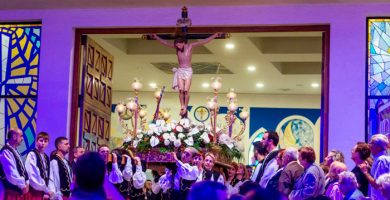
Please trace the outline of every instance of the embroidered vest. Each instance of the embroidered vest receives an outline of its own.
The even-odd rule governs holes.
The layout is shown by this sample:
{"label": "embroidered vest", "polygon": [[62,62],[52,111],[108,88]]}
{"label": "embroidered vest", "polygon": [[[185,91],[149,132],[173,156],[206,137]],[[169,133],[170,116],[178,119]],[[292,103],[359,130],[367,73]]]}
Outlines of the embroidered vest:
{"label": "embroidered vest", "polygon": [[63,196],[68,197],[70,196],[70,186],[72,179],[71,181],[71,177],[70,173],[72,172],[69,173],[67,168],[65,162],[69,165],[68,161],[66,159],[62,160],[58,155],[55,155],[53,159],[57,161],[58,165],[59,174],[60,180],[60,190],[63,195]]}
{"label": "embroidered vest", "polygon": [[[18,172],[20,176],[24,177],[25,181],[29,179],[27,172],[23,163],[19,156],[20,154],[7,144],[6,143],[0,151],[1,153],[5,150],[6,150],[10,151],[15,159],[16,163],[16,167]],[[2,165],[0,163],[0,178],[5,188],[8,189],[20,192],[22,192],[20,188],[15,185],[14,185],[7,180],[4,170]]]}
{"label": "embroidered vest", "polygon": [[202,174],[203,180],[219,181],[218,180],[219,176],[220,178],[220,173],[219,173],[215,171],[211,171],[204,169],[203,172],[203,176]]}
{"label": "embroidered vest", "polygon": [[45,182],[46,186],[48,186],[49,179],[50,165],[49,157],[44,152],[44,158],[43,160],[40,154],[37,149],[35,149],[31,152],[35,153],[35,155],[37,159],[37,166],[40,171],[40,175],[41,177]]}

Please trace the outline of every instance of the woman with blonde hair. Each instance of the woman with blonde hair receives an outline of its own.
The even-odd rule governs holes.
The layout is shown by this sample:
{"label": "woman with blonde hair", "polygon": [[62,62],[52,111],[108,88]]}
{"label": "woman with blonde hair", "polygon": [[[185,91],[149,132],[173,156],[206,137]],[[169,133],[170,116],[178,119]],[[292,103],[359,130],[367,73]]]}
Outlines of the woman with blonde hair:
{"label": "woman with blonde hair", "polygon": [[328,175],[329,181],[325,189],[326,190],[325,195],[329,197],[333,200],[343,200],[343,195],[340,189],[338,179],[339,181],[339,174],[342,172],[347,171],[347,168],[345,164],[341,162],[337,161],[334,161],[330,166],[329,172]]}
{"label": "woman with blonde hair", "polygon": [[198,177],[197,182],[205,180],[216,181],[221,183],[224,184],[224,179],[222,174],[218,172],[213,170],[214,164],[215,166],[216,159],[213,153],[206,153],[204,157],[203,164],[203,166],[200,172]]}

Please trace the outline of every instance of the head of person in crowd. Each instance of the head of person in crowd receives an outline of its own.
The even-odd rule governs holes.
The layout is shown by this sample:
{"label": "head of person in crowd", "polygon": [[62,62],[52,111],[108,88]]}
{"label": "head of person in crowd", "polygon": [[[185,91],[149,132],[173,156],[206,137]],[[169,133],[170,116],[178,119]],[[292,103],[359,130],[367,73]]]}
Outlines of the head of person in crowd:
{"label": "head of person in crowd", "polygon": [[301,147],[299,151],[299,156],[298,158],[299,162],[304,168],[305,169],[309,168],[315,161],[316,159],[316,157],[314,149],[311,147],[307,147],[307,146],[305,147]]}
{"label": "head of person in crowd", "polygon": [[389,141],[387,137],[383,134],[376,134],[372,136],[370,141],[369,144],[370,149],[372,154],[375,156],[384,151],[386,151],[387,147],[388,147]]}
{"label": "head of person in crowd", "polygon": [[246,167],[248,174],[249,179],[252,175],[253,173],[253,167],[251,165],[247,165]]}
{"label": "head of person in crowd", "polygon": [[204,160],[203,155],[200,153],[195,153],[192,157],[192,165],[197,166],[200,168],[203,168],[203,164]]}
{"label": "head of person in crowd", "polygon": [[351,154],[351,158],[354,162],[357,166],[358,165],[366,161],[370,158],[371,152],[370,148],[368,144],[363,142],[358,142],[353,148]]}
{"label": "head of person in crowd", "polygon": [[343,163],[338,161],[334,161],[331,165],[329,171],[328,175],[327,175],[330,179],[331,180],[338,180],[339,176],[338,175],[342,172],[344,172],[348,170],[346,165]]}
{"label": "head of person in crowd", "polygon": [[299,160],[298,159],[298,156],[299,154],[297,149],[295,148],[290,147],[288,148],[284,151],[284,153],[282,159],[282,165],[283,167],[287,166],[290,162],[295,161]]}
{"label": "head of person in crowd", "polygon": [[279,138],[278,134],[274,131],[266,131],[263,136],[261,141],[268,152],[270,152],[276,148],[277,147],[279,142]]}
{"label": "head of person in crowd", "polygon": [[324,160],[323,164],[326,166],[330,167],[330,166],[334,161],[338,161],[344,163],[344,156],[342,152],[338,150],[331,150],[328,154],[324,159]]}
{"label": "head of person in crowd", "polygon": [[106,145],[102,145],[98,147],[98,152],[101,157],[104,161],[106,164],[108,161],[108,157],[110,153],[110,150],[108,146]]}
{"label": "head of person in crowd", "polygon": [[65,155],[69,153],[70,146],[69,143],[68,139],[65,137],[61,137],[63,136],[56,138],[55,142],[55,146],[57,151],[56,153],[62,153],[62,155]]}
{"label": "head of person in crowd", "polygon": [[232,180],[235,176],[238,168],[238,164],[234,162],[232,162],[228,167],[224,168],[224,172],[225,174],[226,180]]}
{"label": "head of person in crowd", "polygon": [[202,182],[195,183],[192,187],[190,191],[187,199],[190,200],[204,200],[208,199],[219,200],[226,200],[228,199],[227,192],[227,188],[222,184],[218,182],[212,181],[200,181]]}
{"label": "head of person in crowd", "polygon": [[254,153],[253,151],[254,155],[254,156],[257,161],[262,161],[265,157],[267,154],[267,150],[265,146],[263,145],[262,141],[257,141],[253,143],[254,149],[253,147]]}
{"label": "head of person in crowd", "polygon": [[355,191],[358,187],[358,183],[356,178],[354,174],[354,173],[347,171],[343,171],[338,175],[339,179],[338,178],[339,187],[344,196],[350,193],[351,192]]}
{"label": "head of person in crowd", "polygon": [[23,140],[23,133],[21,129],[15,128],[17,129],[11,128],[7,133],[7,140],[10,145],[15,148],[16,147],[20,146]]}
{"label": "head of person in crowd", "polygon": [[385,173],[387,174],[383,174],[378,178],[377,183],[380,187],[380,190],[383,196],[387,198],[389,200],[390,200],[390,173]]}
{"label": "head of person in crowd", "polygon": [[49,141],[49,134],[45,132],[41,132],[39,133],[38,134],[38,135],[36,139],[36,149],[40,152],[44,152],[48,145]]}
{"label": "head of person in crowd", "polygon": [[181,156],[181,161],[184,163],[191,163],[193,159],[194,154],[195,155],[199,155],[199,151],[196,149],[192,147],[186,147]]}
{"label": "head of person in crowd", "polygon": [[75,174],[75,188],[85,191],[95,191],[101,189],[103,185],[106,171],[106,166],[104,161],[98,153],[94,152],[89,152],[79,157],[79,158],[75,165],[74,176]]}
{"label": "head of person in crowd", "polygon": [[285,151],[285,149],[280,149],[276,158],[277,163],[279,167],[279,168],[283,167],[283,158]]}
{"label": "head of person in crowd", "polygon": [[76,146],[73,150],[73,157],[76,161],[80,156],[84,155],[85,151],[85,149],[81,146]]}
{"label": "head of person in crowd", "polygon": [[249,178],[248,175],[247,170],[245,165],[241,163],[238,163],[237,170],[235,175],[238,180],[244,180]]}
{"label": "head of person in crowd", "polygon": [[239,193],[240,195],[244,195],[244,196],[250,191],[254,190],[261,187],[260,186],[258,183],[251,181],[247,181],[243,183],[239,188]]}
{"label": "head of person in crowd", "polygon": [[215,158],[214,154],[210,153],[206,153],[205,156],[203,165],[205,169],[211,171],[213,168],[215,164]]}
{"label": "head of person in crowd", "polygon": [[147,190],[151,190],[152,188],[152,181],[151,180],[147,180],[145,184],[145,189]]}

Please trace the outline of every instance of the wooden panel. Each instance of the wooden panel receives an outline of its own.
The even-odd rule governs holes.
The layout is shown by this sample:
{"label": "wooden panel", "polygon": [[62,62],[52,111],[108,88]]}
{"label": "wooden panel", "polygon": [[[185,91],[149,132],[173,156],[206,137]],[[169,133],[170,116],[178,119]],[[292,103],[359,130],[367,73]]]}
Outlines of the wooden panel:
{"label": "wooden panel", "polygon": [[105,120],[104,129],[105,130],[104,133],[105,131],[104,135],[105,139],[109,140],[110,134],[110,120]]}
{"label": "wooden panel", "polygon": [[[84,72],[84,87],[82,107],[84,115],[82,135],[85,133],[96,136],[99,143],[103,144],[108,142],[110,135],[111,104],[112,102],[112,86],[113,64],[113,56],[111,55],[94,41],[88,37],[86,47],[86,61],[82,62],[85,64],[86,68]],[[82,139],[85,140],[84,134]]]}

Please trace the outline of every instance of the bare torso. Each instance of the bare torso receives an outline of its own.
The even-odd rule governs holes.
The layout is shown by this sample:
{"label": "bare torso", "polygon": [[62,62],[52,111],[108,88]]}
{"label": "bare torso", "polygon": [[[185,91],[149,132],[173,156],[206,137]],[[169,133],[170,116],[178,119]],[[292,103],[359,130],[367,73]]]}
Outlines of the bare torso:
{"label": "bare torso", "polygon": [[189,68],[191,67],[192,49],[192,45],[190,44],[186,44],[185,43],[183,52],[179,50],[177,50],[177,54],[179,66],[181,68]]}

